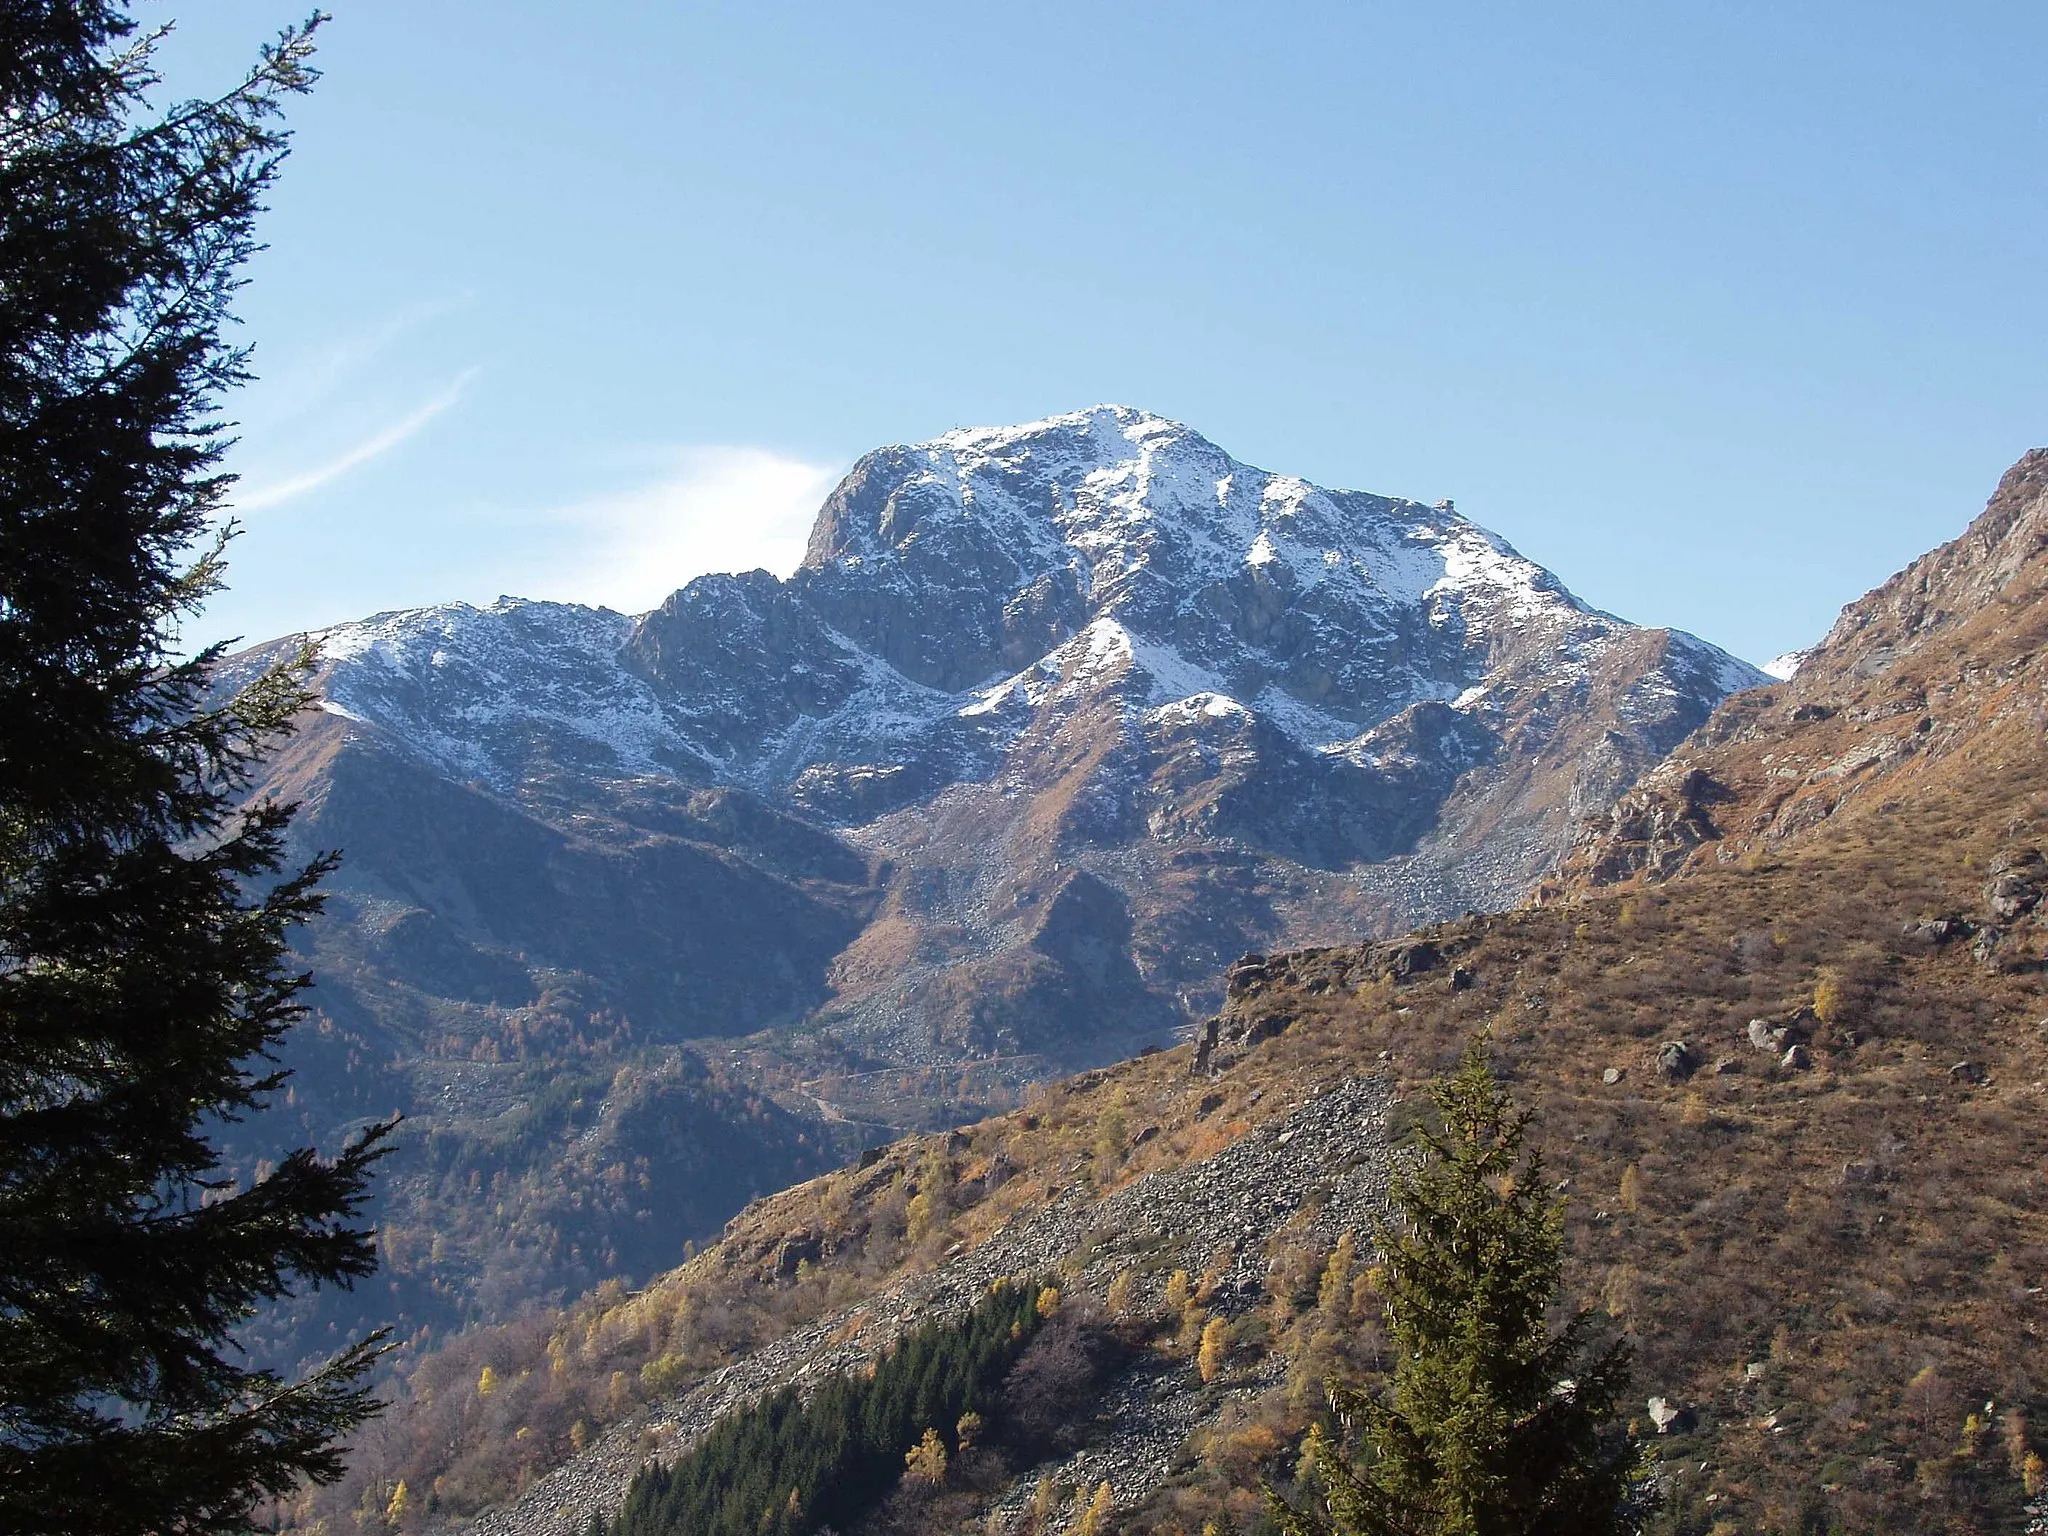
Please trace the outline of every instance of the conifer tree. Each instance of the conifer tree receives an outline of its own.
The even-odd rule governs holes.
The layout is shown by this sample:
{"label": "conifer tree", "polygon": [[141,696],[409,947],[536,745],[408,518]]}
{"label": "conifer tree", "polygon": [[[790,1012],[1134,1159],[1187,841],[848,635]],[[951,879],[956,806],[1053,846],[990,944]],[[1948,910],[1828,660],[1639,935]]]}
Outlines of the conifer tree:
{"label": "conifer tree", "polygon": [[1134,1270],[1125,1267],[1113,1280],[1106,1294],[1106,1305],[1112,1316],[1123,1317],[1128,1315],[1132,1307],[1135,1282]]}
{"label": "conifer tree", "polygon": [[1332,1382],[1331,1400],[1340,1422],[1355,1428],[1365,1454],[1357,1464],[1318,1426],[1307,1449],[1323,1494],[1320,1510],[1294,1507],[1267,1489],[1271,1512],[1288,1536],[1595,1536],[1633,1529],[1629,1492],[1639,1453],[1615,1424],[1630,1357],[1625,1343],[1590,1349],[1591,1313],[1582,1310],[1555,1331],[1546,1320],[1559,1288],[1564,1252],[1561,1201],[1548,1192],[1539,1155],[1522,1155],[1529,1113],[1515,1110],[1474,1041],[1455,1073],[1432,1090],[1441,1128],[1421,1133],[1420,1162],[1395,1178],[1392,1196],[1400,1220],[1380,1225],[1381,1283],[1394,1368],[1385,1391],[1373,1396]]}
{"label": "conifer tree", "polygon": [[260,202],[285,150],[280,104],[309,85],[312,21],[283,33],[237,86],[215,99],[154,110],[150,35],[113,0],[0,0],[0,1528],[9,1532],[178,1533],[245,1529],[260,1498],[340,1473],[336,1440],[372,1411],[361,1379],[376,1350],[367,1340],[295,1383],[238,1360],[231,1331],[258,1306],[307,1284],[348,1283],[374,1268],[372,1237],[355,1224],[386,1126],[363,1132],[329,1160],[301,1149],[243,1187],[226,1180],[209,1132],[258,1108],[282,1078],[270,1061],[307,982],[288,966],[287,930],[316,911],[325,858],[291,871],[283,863],[288,806],[242,802],[259,755],[304,704],[303,667],[273,669],[224,701],[212,685],[218,650],[178,660],[177,625],[221,580],[222,393],[243,379],[245,356],[223,338]]}

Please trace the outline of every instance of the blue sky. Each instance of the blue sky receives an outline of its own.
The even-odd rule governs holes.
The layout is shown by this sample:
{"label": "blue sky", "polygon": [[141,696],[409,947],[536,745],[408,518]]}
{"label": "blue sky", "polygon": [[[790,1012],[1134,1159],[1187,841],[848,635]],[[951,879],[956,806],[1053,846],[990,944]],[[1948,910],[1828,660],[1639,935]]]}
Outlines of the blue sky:
{"label": "blue sky", "polygon": [[[1432,500],[1447,496],[1602,608],[1695,631],[1755,660],[1818,638],[1839,606],[1963,525],[2017,454],[2048,439],[2044,6],[2011,4],[1079,4],[699,4],[334,0],[318,92],[293,110],[297,136],[242,308],[263,380],[239,399],[242,537],[223,593],[190,635],[262,637],[395,606],[514,593],[643,608],[702,570],[792,565],[823,491],[867,447],[1117,400],[1183,419],[1244,460],[1322,482]],[[184,0],[140,9],[180,20],[166,63],[180,93],[217,84],[292,12],[252,0]]]}

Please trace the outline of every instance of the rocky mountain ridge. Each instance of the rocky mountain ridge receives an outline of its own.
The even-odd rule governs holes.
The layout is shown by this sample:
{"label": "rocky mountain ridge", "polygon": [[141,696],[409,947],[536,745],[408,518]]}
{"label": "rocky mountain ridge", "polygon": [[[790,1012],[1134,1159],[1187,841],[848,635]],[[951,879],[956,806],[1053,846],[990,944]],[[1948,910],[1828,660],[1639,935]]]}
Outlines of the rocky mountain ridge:
{"label": "rocky mountain ridge", "polygon": [[1708,725],[1581,833],[1552,892],[1675,877],[1706,867],[1738,861],[1798,840],[1847,807],[1883,804],[1917,780],[1944,774],[1952,756],[1999,729],[2040,730],[2048,719],[2040,662],[2048,645],[2048,451],[2035,450],[2008,470],[1984,510],[1963,532],[1845,608],[1825,639],[1802,654],[1793,675],[1730,702]]}
{"label": "rocky mountain ridge", "polygon": [[[1178,423],[1108,406],[1017,428],[966,431],[865,456],[821,509],[805,563],[787,583],[761,572],[697,578],[642,618],[509,598],[481,611],[458,604],[394,614],[324,632],[327,709],[378,726],[447,775],[512,789],[541,741],[552,764],[720,783],[790,797],[853,823],[920,787],[900,776],[915,767],[957,778],[1022,735],[1015,718],[1135,672],[1121,692],[1143,711],[1183,704],[1211,719],[1263,715],[1296,747],[1365,767],[1390,755],[1369,733],[1429,703],[1482,722],[1502,707],[1487,694],[1527,679],[1495,676],[1534,657],[1554,690],[1588,686],[1602,657],[1635,628],[1583,607],[1554,578],[1449,508],[1317,487],[1245,467]],[[1726,694],[1763,675],[1686,635],[1671,636],[1669,670],[1642,687],[1630,713],[1653,719],[1658,691]],[[894,782],[836,805],[822,785],[862,771]]]}
{"label": "rocky mountain ridge", "polygon": [[[393,614],[324,632],[323,710],[341,723],[341,748],[371,750],[555,826],[648,830],[647,791],[720,790],[837,832],[854,856],[875,859],[883,920],[783,1017],[819,1007],[893,1056],[918,1058],[935,1033],[950,1056],[1044,1050],[1071,1064],[1106,1029],[1109,1055],[1214,998],[1221,966],[1244,949],[1513,901],[1551,864],[1577,819],[1604,806],[1727,694],[1764,676],[1690,636],[1638,629],[1583,607],[1547,573],[1449,509],[1317,487],[1243,466],[1183,426],[1111,406],[1017,428],[966,431],[864,457],[822,508],[804,566],[786,583],[764,573],[698,578],[643,618],[514,599]],[[963,964],[1005,971],[995,989],[1022,995],[1015,1021],[972,1016],[936,977]],[[1057,954],[1038,915],[1065,900],[1120,953]],[[431,899],[420,904],[487,952],[508,947],[487,923],[460,924]]]}

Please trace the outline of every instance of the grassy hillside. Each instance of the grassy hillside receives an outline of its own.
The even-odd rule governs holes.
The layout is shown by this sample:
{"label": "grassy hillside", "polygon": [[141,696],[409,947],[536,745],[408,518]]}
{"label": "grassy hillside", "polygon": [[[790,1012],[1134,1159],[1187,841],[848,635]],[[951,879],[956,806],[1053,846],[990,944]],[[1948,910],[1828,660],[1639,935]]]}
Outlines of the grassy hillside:
{"label": "grassy hillside", "polygon": [[[1932,946],[1901,931],[1928,914],[1975,908],[1990,860],[2017,840],[2048,839],[2037,761],[1985,739],[1986,772],[1944,804],[1844,820],[1826,840],[1675,886],[1452,925],[1430,934],[1448,962],[1404,985],[1387,981],[1387,948],[1315,952],[1272,967],[1233,997],[1224,1032],[1281,1029],[1209,1078],[1190,1078],[1186,1048],[1044,1094],[1033,1108],[948,1138],[901,1146],[872,1169],[829,1176],[750,1209],[723,1244],[639,1297],[596,1298],[548,1329],[479,1335],[429,1364],[412,1388],[429,1409],[393,1420],[362,1485],[409,1472],[428,1488],[447,1471],[541,1438],[526,1477],[577,1441],[544,1400],[559,1376],[589,1432],[797,1323],[852,1303],[1078,1185],[1098,1192],[1221,1149],[1315,1083],[1384,1069],[1407,1102],[1474,1031],[1485,1031],[1571,1199],[1572,1290],[1599,1303],[1639,1345],[1641,1391],[1693,1405],[1699,1426],[1671,1444],[1672,1529],[1795,1527],[1802,1501],[1819,1496],[1856,1530],[1983,1530],[2015,1509],[2026,1455],[2048,1427],[2048,1383],[2039,1376],[2048,1279],[2047,1007],[2038,973],[1989,973],[1962,943]],[[1263,1466],[1284,1470],[1309,1408],[1298,1369],[1213,1441],[1143,1522],[1193,1531],[1220,1512],[1251,1513],[1229,1484]],[[1243,1349],[1337,1350],[1371,1334],[1371,1300],[1347,1301],[1342,1339],[1303,1302],[1327,1255],[1277,1248],[1277,1282],[1240,1327]],[[1749,1019],[1787,1020],[1822,1000],[1803,1069],[1749,1043]],[[475,1362],[497,1355],[499,1376],[539,1384],[521,1415],[471,1401]],[[443,1483],[452,1507],[519,1486],[515,1467],[495,1483]],[[1682,1080],[1658,1071],[1661,1050],[1683,1041],[1698,1067]],[[451,1463],[436,1454],[449,1432],[469,1447]]]}
{"label": "grassy hillside", "polygon": [[[2012,1530],[2048,1450],[2048,990],[2048,751],[2044,739],[2041,477],[2022,466],[1978,529],[1848,615],[1813,678],[1732,700],[1660,779],[1603,825],[1541,905],[1439,926],[1395,943],[1316,950],[1240,964],[1211,1039],[1039,1090],[1024,1108],[949,1135],[922,1138],[749,1207],[715,1246],[637,1295],[603,1291],[559,1315],[461,1338],[420,1364],[398,1410],[364,1442],[345,1485],[307,1500],[297,1518],[333,1530],[427,1530],[531,1487],[494,1531],[566,1530],[613,1506],[634,1463],[681,1450],[718,1408],[788,1381],[820,1349],[876,1353],[951,1274],[971,1277],[1041,1231],[1064,1290],[1130,1331],[1138,1363],[1099,1389],[1100,1419],[1075,1418],[1085,1447],[943,1506],[948,1529],[1055,1530],[1081,1523],[1103,1465],[1118,1531],[1258,1530],[1257,1477],[1290,1478],[1327,1370],[1371,1378],[1379,1349],[1368,1253],[1338,1250],[1371,1209],[1345,1181],[1374,1166],[1467,1038],[1484,1035],[1569,1201],[1570,1287],[1636,1343],[1643,1431],[1657,1448],[1668,1532]],[[1365,1083],[1392,1123],[1311,1114],[1343,1085]],[[1174,1425],[1170,1455],[1125,1454],[1144,1423]],[[1646,1413],[1653,1395],[1687,1410],[1663,1436]],[[1204,1370],[1199,1344],[1220,1319],[1217,1351]]]}

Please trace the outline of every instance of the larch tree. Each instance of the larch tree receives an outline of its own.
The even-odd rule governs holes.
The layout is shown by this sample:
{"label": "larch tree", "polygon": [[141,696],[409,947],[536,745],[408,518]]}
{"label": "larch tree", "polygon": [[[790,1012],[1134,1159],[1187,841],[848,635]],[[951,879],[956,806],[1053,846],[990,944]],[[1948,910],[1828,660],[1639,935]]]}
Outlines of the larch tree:
{"label": "larch tree", "polygon": [[364,1339],[298,1381],[249,1365],[233,1333],[258,1307],[310,1285],[351,1283],[374,1269],[374,1241],[359,1219],[388,1125],[365,1128],[327,1158],[303,1148],[239,1184],[224,1171],[209,1134],[259,1109],[283,1078],[272,1059],[308,981],[289,963],[288,932],[315,912],[328,859],[286,866],[287,806],[247,797],[260,756],[306,703],[304,657],[221,697],[214,650],[181,659],[177,628],[222,580],[224,393],[245,379],[246,354],[224,336],[261,201],[283,157],[282,101],[308,87],[315,16],[264,50],[244,79],[214,99],[155,108],[151,34],[108,0],[0,0],[0,1530],[115,1536],[248,1530],[261,1500],[340,1473],[339,1439],[374,1411],[364,1380],[378,1342]]}
{"label": "larch tree", "polygon": [[[1646,1503],[1630,1495],[1641,1455],[1617,1422],[1630,1360],[1624,1342],[1591,1348],[1592,1313],[1581,1309],[1557,1328],[1548,1319],[1560,1287],[1564,1254],[1562,1201],[1550,1192],[1539,1155],[1523,1152],[1529,1113],[1515,1110],[1475,1041],[1455,1073],[1432,1090],[1440,1126],[1420,1134],[1419,1161],[1395,1177],[1391,1197],[1398,1219],[1379,1226],[1380,1282],[1394,1367],[1384,1390],[1374,1395],[1332,1382],[1336,1432],[1312,1431],[1307,1457],[1321,1492],[1315,1508],[1292,1505],[1267,1488],[1269,1509],[1287,1536],[1596,1536],[1633,1531]],[[1356,1457],[1342,1443],[1347,1428],[1358,1442]]]}
{"label": "larch tree", "polygon": [[1205,1384],[1213,1384],[1222,1375],[1229,1348],[1228,1325],[1221,1316],[1210,1318],[1200,1336],[1197,1354],[1199,1378]]}

